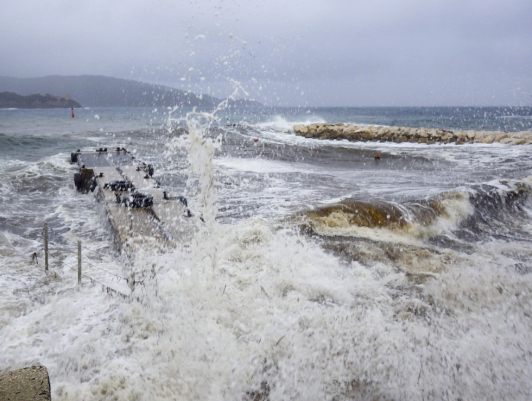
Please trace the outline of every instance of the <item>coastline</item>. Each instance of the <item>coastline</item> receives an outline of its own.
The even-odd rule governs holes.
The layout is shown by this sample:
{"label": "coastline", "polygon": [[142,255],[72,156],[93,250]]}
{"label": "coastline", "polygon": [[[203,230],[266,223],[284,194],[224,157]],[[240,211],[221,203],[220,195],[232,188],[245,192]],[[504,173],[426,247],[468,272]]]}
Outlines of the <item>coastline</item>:
{"label": "coastline", "polygon": [[40,109],[63,108],[82,108],[82,106],[76,101],[69,98],[47,94],[45,95],[35,94],[24,96],[11,92],[0,92],[0,109]]}

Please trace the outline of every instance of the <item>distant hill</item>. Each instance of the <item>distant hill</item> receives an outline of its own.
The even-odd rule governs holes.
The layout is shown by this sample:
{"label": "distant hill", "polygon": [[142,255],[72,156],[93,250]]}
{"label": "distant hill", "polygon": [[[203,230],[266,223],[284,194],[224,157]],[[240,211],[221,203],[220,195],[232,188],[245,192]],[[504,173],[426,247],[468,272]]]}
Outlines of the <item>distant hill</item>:
{"label": "distant hill", "polygon": [[[70,96],[85,106],[96,107],[159,107],[188,106],[202,106],[211,107],[217,105],[222,100],[206,95],[200,95],[178,89],[136,81],[96,75],[83,75],[81,76],[50,76],[35,78],[0,77],[0,92],[5,91],[13,92],[23,95],[55,93]],[[247,100],[230,101],[231,105],[250,107],[261,107],[260,103]]]}
{"label": "distant hill", "polygon": [[59,96],[55,96],[48,94],[44,95],[34,94],[26,96],[22,96],[11,92],[0,92],[0,108],[22,108],[26,109],[33,108],[81,108],[82,106],[76,101]]}

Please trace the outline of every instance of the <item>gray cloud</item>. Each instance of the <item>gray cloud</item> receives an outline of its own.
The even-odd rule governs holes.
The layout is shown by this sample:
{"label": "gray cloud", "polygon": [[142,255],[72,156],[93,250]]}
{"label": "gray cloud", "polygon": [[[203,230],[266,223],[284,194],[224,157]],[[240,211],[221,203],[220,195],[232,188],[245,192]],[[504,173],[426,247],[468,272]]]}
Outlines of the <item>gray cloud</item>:
{"label": "gray cloud", "polygon": [[166,0],[134,2],[94,0],[90,2],[8,0],[0,3],[0,74],[23,77],[57,74],[67,75],[98,74],[142,80],[222,96],[228,95],[232,90],[231,79],[240,81],[252,97],[271,105],[309,105],[381,106],[398,105],[528,105],[532,103],[532,78],[529,72],[532,66],[532,3],[528,0],[499,1],[491,0],[448,0],[399,2],[391,0],[344,0],[293,2],[274,0],[267,2],[212,1],[184,2]]}

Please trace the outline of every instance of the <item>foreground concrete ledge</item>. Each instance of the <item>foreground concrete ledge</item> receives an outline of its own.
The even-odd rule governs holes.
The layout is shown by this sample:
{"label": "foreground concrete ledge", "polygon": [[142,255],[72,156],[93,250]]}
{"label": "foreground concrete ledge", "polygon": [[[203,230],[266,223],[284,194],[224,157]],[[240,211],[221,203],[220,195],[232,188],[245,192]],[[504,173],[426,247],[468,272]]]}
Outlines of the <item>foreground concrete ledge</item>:
{"label": "foreground concrete ledge", "polygon": [[51,401],[51,392],[49,378],[47,369],[43,366],[34,366],[5,373],[0,375],[0,401]]}
{"label": "foreground concrete ledge", "polygon": [[322,123],[317,123],[306,125],[294,125],[293,130],[296,135],[309,138],[324,139],[346,139],[352,141],[385,141],[401,143],[404,142],[433,144],[436,143],[455,143],[459,144],[468,143],[483,143],[487,144],[497,142],[503,144],[517,145],[532,144],[532,131],[511,132],[489,131],[479,131],[471,130],[463,131],[443,129],[399,127],[368,126],[338,123],[334,124]]}

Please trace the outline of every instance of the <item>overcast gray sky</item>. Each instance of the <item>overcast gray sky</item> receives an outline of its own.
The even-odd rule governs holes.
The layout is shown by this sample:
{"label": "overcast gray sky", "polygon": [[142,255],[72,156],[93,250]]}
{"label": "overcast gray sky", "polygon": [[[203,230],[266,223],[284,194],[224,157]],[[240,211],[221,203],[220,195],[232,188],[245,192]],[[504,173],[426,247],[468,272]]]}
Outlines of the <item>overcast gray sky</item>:
{"label": "overcast gray sky", "polygon": [[233,80],[240,82],[250,96],[269,105],[335,106],[532,105],[532,0],[291,0],[248,1],[230,0],[206,0],[186,2],[173,0],[101,0],[79,1],[53,0],[1,0],[0,6],[0,75],[21,77],[96,74],[146,81],[223,97],[230,94]]}

